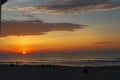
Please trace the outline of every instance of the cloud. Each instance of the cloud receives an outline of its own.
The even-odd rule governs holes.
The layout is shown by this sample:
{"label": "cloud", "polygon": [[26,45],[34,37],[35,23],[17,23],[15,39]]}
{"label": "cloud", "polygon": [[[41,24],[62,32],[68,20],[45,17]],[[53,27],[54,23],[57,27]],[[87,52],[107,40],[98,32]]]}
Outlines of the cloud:
{"label": "cloud", "polygon": [[[32,18],[36,18],[36,17],[40,19],[41,14],[39,13],[55,14],[63,15],[72,14],[78,14],[91,12],[102,11],[107,11],[116,9],[120,9],[120,0],[8,0],[8,2],[3,5],[2,8],[2,20],[14,19],[15,20],[26,20],[31,19],[31,17],[32,15]],[[18,18],[15,17],[17,16]]]}
{"label": "cloud", "polygon": [[12,9],[10,10],[15,10],[26,11],[30,13],[53,13],[62,14],[77,13],[83,13],[91,11],[104,11],[116,9],[120,9],[120,1],[118,0],[49,0],[42,2],[35,3],[38,1],[36,0],[33,2],[33,0],[30,1],[37,4],[35,5],[36,4],[32,5],[25,5],[27,6],[23,5],[26,7],[20,7]]}
{"label": "cloud", "polygon": [[99,44],[102,45],[100,44],[105,45],[107,44],[108,45],[109,44],[118,43],[118,41],[102,41],[100,42],[95,42],[95,44]]}
{"label": "cloud", "polygon": [[120,2],[116,1],[108,0],[66,0],[68,1],[62,0],[58,0],[56,1],[46,3],[48,4],[44,4],[41,6],[34,6],[34,8],[41,12],[52,13],[64,13],[62,14],[71,13],[81,13],[91,11],[99,11],[110,10],[115,9],[119,7],[120,7]]}
{"label": "cloud", "polygon": [[17,36],[32,35],[44,35],[48,33],[48,32],[55,31],[73,31],[77,29],[82,29],[89,26],[85,25],[76,24],[68,23],[50,23],[44,22],[40,20],[32,20],[30,21],[2,21],[2,28],[1,32],[2,30],[1,35],[2,37],[11,36]]}

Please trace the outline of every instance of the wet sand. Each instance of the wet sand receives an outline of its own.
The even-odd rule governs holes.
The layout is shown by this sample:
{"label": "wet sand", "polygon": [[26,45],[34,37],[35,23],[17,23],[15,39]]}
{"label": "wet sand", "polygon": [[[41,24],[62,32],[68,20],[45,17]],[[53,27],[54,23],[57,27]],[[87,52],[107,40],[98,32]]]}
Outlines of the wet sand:
{"label": "wet sand", "polygon": [[0,65],[0,80],[120,80],[120,68],[119,66],[113,67],[114,66],[104,67],[87,67],[88,73],[84,73],[84,69],[86,68],[80,67],[70,67],[64,66],[50,65],[52,66],[48,65],[44,65],[34,66],[24,65],[20,66],[16,65]]}

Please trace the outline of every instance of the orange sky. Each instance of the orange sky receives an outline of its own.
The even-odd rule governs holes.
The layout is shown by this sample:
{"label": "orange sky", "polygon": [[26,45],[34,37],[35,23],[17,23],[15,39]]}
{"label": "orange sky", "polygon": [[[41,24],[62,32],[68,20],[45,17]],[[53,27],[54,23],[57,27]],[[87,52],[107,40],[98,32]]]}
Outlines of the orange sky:
{"label": "orange sky", "polygon": [[100,50],[104,50],[119,49],[120,45],[120,42],[113,42],[116,40],[115,38],[110,41],[109,39],[109,41],[106,39],[110,38],[106,35],[106,37],[104,36],[103,40],[101,36],[97,36],[100,34],[94,34],[92,33],[90,28],[86,28],[88,29],[78,30],[77,30],[73,32],[62,31],[58,31],[48,32],[49,33],[45,35],[29,36],[15,36],[1,37],[0,40],[1,44],[0,47],[0,51],[8,52],[12,52],[21,53],[25,51],[25,52],[29,53],[38,51],[39,53],[53,51],[83,51]]}
{"label": "orange sky", "polygon": [[120,1],[118,0],[93,0],[93,3],[90,2],[90,0],[69,0],[65,1],[59,0],[40,0],[40,2],[37,1],[39,0],[9,0],[8,2],[3,5],[2,6],[2,14],[1,18],[2,20],[0,36],[0,52],[4,52],[23,53],[25,52],[30,53],[36,52],[39,53],[53,51],[101,51],[120,50]]}

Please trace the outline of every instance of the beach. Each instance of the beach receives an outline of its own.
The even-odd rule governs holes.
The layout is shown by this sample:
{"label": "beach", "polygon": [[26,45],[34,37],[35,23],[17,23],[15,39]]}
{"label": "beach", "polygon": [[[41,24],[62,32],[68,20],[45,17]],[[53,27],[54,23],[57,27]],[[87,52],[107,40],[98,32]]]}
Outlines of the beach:
{"label": "beach", "polygon": [[86,67],[86,68],[88,72],[86,74],[84,71],[85,68],[83,67],[74,67],[66,66],[50,65],[0,65],[0,80],[120,80],[120,66],[114,66],[98,67]]}

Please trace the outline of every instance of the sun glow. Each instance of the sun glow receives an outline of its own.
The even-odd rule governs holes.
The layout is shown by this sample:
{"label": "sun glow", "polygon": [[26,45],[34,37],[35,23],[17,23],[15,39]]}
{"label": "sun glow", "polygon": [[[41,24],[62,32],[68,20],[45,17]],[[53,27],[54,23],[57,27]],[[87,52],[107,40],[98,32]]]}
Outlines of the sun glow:
{"label": "sun glow", "polygon": [[22,54],[25,55],[26,53],[26,51],[23,51]]}

